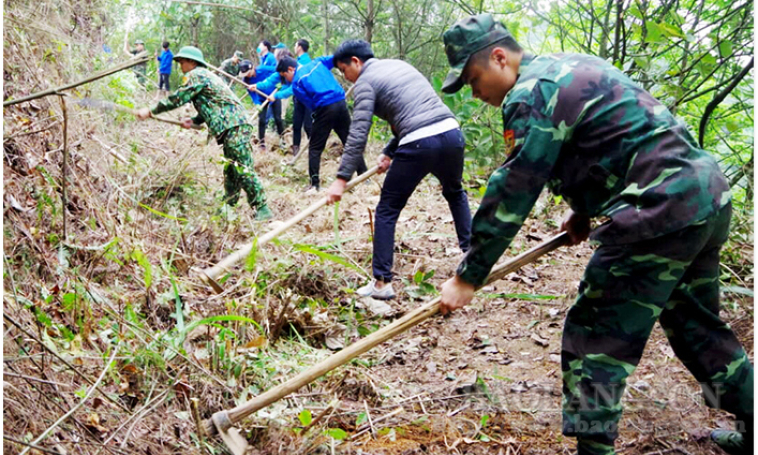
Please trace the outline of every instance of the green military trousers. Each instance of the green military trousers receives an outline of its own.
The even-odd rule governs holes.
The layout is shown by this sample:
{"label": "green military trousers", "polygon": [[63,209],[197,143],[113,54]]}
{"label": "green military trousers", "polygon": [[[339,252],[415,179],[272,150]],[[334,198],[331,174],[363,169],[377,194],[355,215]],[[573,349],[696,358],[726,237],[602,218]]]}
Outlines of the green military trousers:
{"label": "green military trousers", "polygon": [[245,190],[249,204],[254,210],[266,205],[266,196],[262,185],[253,168],[253,147],[252,143],[253,129],[252,125],[243,124],[226,131],[223,141],[223,149],[226,160],[224,171],[225,203],[232,206],[236,205],[239,199],[241,189]]}
{"label": "green military trousers", "polygon": [[719,251],[728,236],[731,205],[727,205],[711,217],[681,230],[656,238],[626,245],[600,246],[591,258],[580,285],[578,299],[567,314],[562,344],[563,402],[563,433],[578,438],[578,455],[613,454],[622,408],[620,402],[627,378],[637,366],[655,322],[659,321],[675,353],[701,385],[707,405],[734,413],[738,418],[753,422],[753,368],[743,348],[728,325],[719,318]]}

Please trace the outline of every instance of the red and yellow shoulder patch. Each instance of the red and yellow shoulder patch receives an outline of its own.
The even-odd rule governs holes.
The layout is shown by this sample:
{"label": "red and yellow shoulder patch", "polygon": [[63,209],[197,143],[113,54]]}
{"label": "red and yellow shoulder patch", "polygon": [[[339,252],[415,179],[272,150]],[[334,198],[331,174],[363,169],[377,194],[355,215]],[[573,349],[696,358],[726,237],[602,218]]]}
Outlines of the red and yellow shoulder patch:
{"label": "red and yellow shoulder patch", "polygon": [[508,156],[511,154],[515,147],[515,135],[514,130],[504,130],[503,135],[505,147],[505,155]]}

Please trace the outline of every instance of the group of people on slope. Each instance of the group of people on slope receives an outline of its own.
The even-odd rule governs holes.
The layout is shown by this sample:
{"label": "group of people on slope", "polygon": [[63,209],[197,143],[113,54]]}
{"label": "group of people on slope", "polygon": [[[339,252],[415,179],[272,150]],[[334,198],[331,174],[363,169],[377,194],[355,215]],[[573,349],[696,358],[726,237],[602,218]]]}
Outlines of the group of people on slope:
{"label": "group of people on slope", "polygon": [[[590,236],[590,219],[604,216],[610,220],[591,232],[598,245],[586,269],[577,298],[566,318],[562,349],[564,434],[577,438],[579,455],[612,455],[622,409],[620,392],[638,363],[655,322],[660,321],[675,352],[707,392],[719,391],[718,400],[706,404],[733,412],[742,425],[737,432],[714,431],[713,440],[730,453],[753,453],[753,368],[739,341],[719,316],[719,250],[727,238],[731,209],[729,185],[712,156],[698,147],[688,130],[659,102],[606,60],[577,54],[529,55],[506,28],[486,13],[459,20],[442,36],[451,69],[442,90],[450,94],[470,84],[473,96],[502,109],[505,145],[504,162],[492,175],[480,205],[472,221],[462,179],[465,140],[455,116],[419,71],[403,60],[377,59],[367,41],[346,40],[330,55],[310,60],[307,42],[298,41],[295,56],[267,57],[272,48],[264,41],[257,47],[262,63],[254,68],[239,64],[254,97],[260,89],[271,103],[291,94],[313,118],[309,151],[310,191],[320,188],[320,156],[330,130],[335,131],[345,145],[339,169],[327,193],[329,203],[339,201],[352,174],[367,170],[363,157],[374,115],[388,122],[394,135],[377,160],[380,172],[387,172],[376,212],[372,281],[356,291],[359,295],[387,299],[395,297],[391,273],[395,227],[400,213],[422,178],[431,173],[439,180],[453,217],[459,245],[465,254],[454,276],[441,287],[441,309],[444,314],[467,305],[523,224],[545,185],[571,206],[562,226],[575,245]],[[224,148],[227,203],[235,203],[243,187],[259,220],[272,217],[252,165],[252,131],[247,114],[222,80],[207,70],[199,49],[185,46],[176,56],[188,80],[179,90],[138,115],[143,119],[192,101],[199,115],[184,121],[186,126],[205,122]],[[345,93],[332,74],[334,66],[355,85],[352,120],[345,104]]]}

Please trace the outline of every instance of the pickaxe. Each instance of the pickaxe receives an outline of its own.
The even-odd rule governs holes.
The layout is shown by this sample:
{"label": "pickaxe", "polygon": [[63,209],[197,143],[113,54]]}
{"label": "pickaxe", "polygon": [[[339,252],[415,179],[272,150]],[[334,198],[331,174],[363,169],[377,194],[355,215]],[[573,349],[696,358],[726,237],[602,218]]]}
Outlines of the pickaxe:
{"label": "pickaxe", "polygon": [[[330,371],[344,364],[358,356],[429,318],[439,311],[440,298],[438,297],[401,318],[327,358],[282,384],[232,409],[220,411],[213,414],[211,419],[205,421],[202,429],[197,429],[207,435],[219,434],[234,455],[244,455],[248,442],[233,425],[260,409],[294,392]],[[568,243],[569,239],[567,232],[563,232],[527,251],[513,259],[493,269],[486,281],[485,285],[501,279],[508,274],[517,270],[524,265],[534,262],[539,257]]]}
{"label": "pickaxe", "polygon": [[[109,111],[117,111],[131,114],[136,116],[138,111],[134,109],[111,102],[89,98],[82,98],[77,101],[77,104],[83,107]],[[175,120],[163,118],[161,117],[151,116],[150,119],[174,125],[182,126],[182,122]],[[192,129],[199,130],[204,128],[200,125],[196,125],[192,124]]]}
{"label": "pickaxe", "polygon": [[[251,242],[244,245],[212,267],[196,271],[204,282],[213,288],[215,292],[222,293],[223,289],[216,279],[244,258],[248,256],[255,243]],[[272,240],[288,229],[312,214],[327,203],[327,196],[314,203],[285,222],[257,239],[257,248]],[[344,191],[349,191],[357,185],[374,175],[378,170],[378,165],[349,181]]]}
{"label": "pickaxe", "polygon": [[[208,68],[221,74],[242,85],[247,89],[250,90],[251,86],[240,79],[224,71],[219,68],[209,64],[207,64]],[[256,88],[257,87],[253,87],[252,90],[265,98],[269,96]],[[264,104],[261,106],[265,106],[265,102]]]}

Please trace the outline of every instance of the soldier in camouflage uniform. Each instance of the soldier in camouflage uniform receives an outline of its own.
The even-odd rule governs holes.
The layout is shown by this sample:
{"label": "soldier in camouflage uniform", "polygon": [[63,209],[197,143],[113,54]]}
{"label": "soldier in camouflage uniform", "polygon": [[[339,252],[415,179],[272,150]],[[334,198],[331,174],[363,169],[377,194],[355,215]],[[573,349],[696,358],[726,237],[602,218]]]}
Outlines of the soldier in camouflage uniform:
{"label": "soldier in camouflage uniform", "polygon": [[[143,62],[133,67],[133,71],[140,85],[144,88],[146,84],[147,78],[147,62]],[[135,48],[130,50],[127,43],[125,40],[124,47],[124,51],[129,54],[135,56],[145,51],[144,41],[139,39],[135,41]]]}
{"label": "soldier in camouflage uniform", "polygon": [[[241,51],[235,51],[234,55],[230,58],[223,61],[218,68],[226,73],[236,77],[240,71],[240,64],[243,54]],[[222,75],[222,79],[224,80],[226,84],[231,86],[233,82],[229,77]]]}
{"label": "soldier in camouflage uniform", "polygon": [[245,189],[250,206],[256,211],[256,220],[269,220],[273,216],[267,205],[264,190],[253,168],[252,154],[253,150],[251,141],[253,129],[245,109],[238,102],[229,88],[214,74],[208,71],[201,50],[191,46],[186,46],[174,57],[180,64],[185,76],[185,82],[178,90],[156,104],[152,109],[144,108],[139,111],[138,118],[145,119],[152,115],[172,110],[191,101],[198,113],[196,117],[183,119],[183,127],[188,128],[205,122],[211,134],[215,136],[218,143],[223,145],[224,155],[227,160],[224,170],[226,195],[225,202],[233,206],[238,202],[240,189]]}
{"label": "soldier in camouflage uniform", "polygon": [[564,223],[574,245],[588,238],[591,217],[608,217],[608,221],[593,231],[592,238],[598,245],[581,281],[578,298],[566,317],[562,350],[564,434],[578,438],[579,455],[612,455],[622,409],[620,401],[627,378],[635,370],[656,320],[660,322],[675,353],[701,384],[707,405],[735,413],[742,432],[715,432],[716,442],[731,453],[753,453],[753,367],[734,333],[719,317],[719,249],[727,239],[731,208],[728,184],[713,158],[696,145],[688,130],[661,104],[605,60],[578,54],[526,55],[505,27],[486,13],[460,21],[444,34],[447,55],[452,69],[442,89],[449,94],[470,83],[474,96],[503,109],[506,162],[491,175],[481,206],[473,218],[471,247],[452,278],[442,286],[441,307],[443,314],[466,305],[517,233],[545,185],[566,200],[571,209]]}

